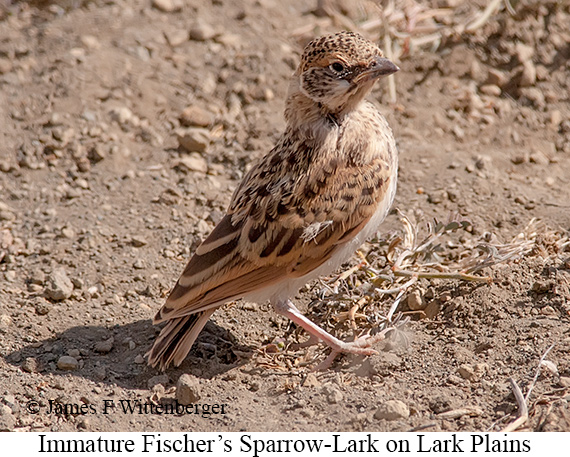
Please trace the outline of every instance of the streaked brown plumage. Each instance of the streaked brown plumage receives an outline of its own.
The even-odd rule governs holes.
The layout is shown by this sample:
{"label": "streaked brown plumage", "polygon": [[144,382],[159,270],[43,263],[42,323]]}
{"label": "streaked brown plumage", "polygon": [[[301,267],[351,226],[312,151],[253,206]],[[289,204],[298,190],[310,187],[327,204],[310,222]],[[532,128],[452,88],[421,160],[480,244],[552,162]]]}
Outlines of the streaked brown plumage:
{"label": "streaked brown plumage", "polygon": [[234,193],[227,214],[197,249],[162,308],[155,317],[154,323],[167,322],[148,354],[149,364],[164,369],[171,363],[178,365],[183,361],[199,333],[213,312],[224,303],[241,298],[256,302],[270,300],[276,311],[283,314],[329,345],[333,351],[372,354],[371,339],[345,343],[330,335],[302,315],[289,300],[307,282],[340,266],[365,240],[373,235],[389,210],[395,193],[397,173],[397,152],[391,130],[383,117],[374,106],[363,100],[379,77],[396,72],[399,68],[383,57],[380,48],[358,35],[348,31],[313,40],[305,49],[300,64],[291,81],[285,112],[287,127],[274,148],[249,171]]}

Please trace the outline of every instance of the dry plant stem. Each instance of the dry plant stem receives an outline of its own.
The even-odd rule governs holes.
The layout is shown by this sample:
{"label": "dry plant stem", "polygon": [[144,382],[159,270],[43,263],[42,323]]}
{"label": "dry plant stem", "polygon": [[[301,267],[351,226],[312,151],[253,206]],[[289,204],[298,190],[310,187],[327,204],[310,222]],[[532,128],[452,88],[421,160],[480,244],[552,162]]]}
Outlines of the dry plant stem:
{"label": "dry plant stem", "polygon": [[535,386],[539,376],[542,364],[548,354],[554,346],[554,344],[552,344],[544,353],[539,361],[539,363],[533,379],[527,393],[525,397],[525,402],[529,402],[528,401],[530,397],[531,393]]}
{"label": "dry plant stem", "polygon": [[350,323],[352,329],[355,330],[357,329],[356,322],[355,323],[356,314],[361,305],[364,304],[365,299],[361,299],[358,303],[353,306],[348,312],[348,319]]}
{"label": "dry plant stem", "polygon": [[492,277],[484,277],[471,275],[459,272],[452,272],[448,273],[440,272],[435,273],[421,272],[415,272],[398,269],[393,269],[394,276],[409,277],[417,276],[417,278],[436,279],[456,279],[468,281],[479,282],[492,282]]}
{"label": "dry plant stem", "polygon": [[343,272],[338,276],[333,284],[333,288],[336,285],[340,284],[340,282],[346,279],[351,275],[356,272],[364,266],[366,262],[362,262],[357,265],[354,266]]}
{"label": "dry plant stem", "polygon": [[496,9],[503,0],[491,0],[481,15],[475,20],[469,24],[465,25],[464,30],[467,32],[474,32],[485,24],[492,15]]}
{"label": "dry plant stem", "polygon": [[501,432],[510,432],[514,431],[522,425],[528,420],[528,408],[524,397],[521,391],[519,386],[513,378],[508,378],[515,397],[519,411],[519,417],[514,421],[505,427]]}
{"label": "dry plant stem", "polygon": [[[419,23],[425,20],[430,19],[435,17],[448,16],[453,14],[453,10],[446,8],[441,8],[437,9],[434,9],[417,13],[416,23]],[[384,21],[380,18],[373,18],[364,22],[359,25],[360,29],[369,32],[373,30],[380,29],[383,25]],[[405,14],[400,11],[391,11],[384,9],[386,19],[389,24],[405,20]],[[409,33],[417,32],[417,26]]]}
{"label": "dry plant stem", "polygon": [[432,33],[434,34],[427,35],[423,37],[417,38],[412,38],[411,41],[411,46],[410,44],[411,49],[421,47],[428,44],[433,44],[438,47],[441,41],[442,37],[441,33]]}
{"label": "dry plant stem", "polygon": [[542,364],[548,354],[554,346],[553,343],[544,353],[541,357],[536,371],[526,396],[523,395],[518,385],[513,378],[509,378],[519,411],[519,417],[514,421],[502,430],[502,432],[510,432],[515,430],[528,420],[528,402],[532,391],[536,385]]}
{"label": "dry plant stem", "polygon": [[515,16],[516,14],[516,12],[511,3],[510,0],[504,0],[504,3],[507,10],[511,16]]}
{"label": "dry plant stem", "polygon": [[479,416],[483,414],[483,412],[480,408],[467,406],[467,407],[448,411],[441,413],[437,415],[438,418],[450,420],[457,419],[466,415],[473,416]]}
{"label": "dry plant stem", "polygon": [[407,289],[406,287],[406,289],[402,289],[399,293],[391,307],[386,318],[388,322],[392,322],[392,318],[396,311],[396,310],[400,303],[403,296]]}
{"label": "dry plant stem", "polygon": [[386,294],[393,294],[401,292],[403,290],[405,290],[415,283],[418,279],[418,277],[414,275],[409,281],[402,285],[398,287],[391,289],[382,289],[376,288],[375,291],[379,293]]}

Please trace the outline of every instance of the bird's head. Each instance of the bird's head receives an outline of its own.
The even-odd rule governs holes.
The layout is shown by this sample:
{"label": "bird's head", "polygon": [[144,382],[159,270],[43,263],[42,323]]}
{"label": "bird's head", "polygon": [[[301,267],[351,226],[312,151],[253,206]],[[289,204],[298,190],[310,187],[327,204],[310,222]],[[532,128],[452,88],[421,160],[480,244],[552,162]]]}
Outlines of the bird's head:
{"label": "bird's head", "polygon": [[305,48],[298,68],[293,77],[292,91],[302,94],[320,107],[326,112],[335,115],[346,113],[353,109],[371,90],[376,80],[399,70],[396,65],[384,57],[380,48],[372,42],[353,32],[343,31],[338,33],[318,38],[310,42]]}

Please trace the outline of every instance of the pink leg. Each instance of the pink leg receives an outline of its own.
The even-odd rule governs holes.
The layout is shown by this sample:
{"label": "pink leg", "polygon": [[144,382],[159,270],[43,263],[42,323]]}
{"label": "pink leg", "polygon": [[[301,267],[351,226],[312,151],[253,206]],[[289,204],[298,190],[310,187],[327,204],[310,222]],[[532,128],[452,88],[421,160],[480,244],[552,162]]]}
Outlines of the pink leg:
{"label": "pink leg", "polygon": [[287,301],[274,304],[274,308],[276,312],[285,316],[304,329],[312,336],[322,341],[330,347],[333,353],[328,357],[342,353],[349,353],[365,355],[373,355],[379,353],[370,347],[370,346],[385,338],[385,333],[381,331],[378,335],[361,337],[352,342],[344,342],[331,335],[323,329],[304,316],[289,299]]}

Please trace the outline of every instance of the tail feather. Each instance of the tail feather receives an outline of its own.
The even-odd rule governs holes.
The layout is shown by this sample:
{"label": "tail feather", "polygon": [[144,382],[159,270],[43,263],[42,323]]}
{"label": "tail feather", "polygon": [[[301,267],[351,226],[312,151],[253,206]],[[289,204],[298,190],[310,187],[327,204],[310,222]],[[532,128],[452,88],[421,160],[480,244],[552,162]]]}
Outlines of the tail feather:
{"label": "tail feather", "polygon": [[176,366],[180,365],[187,355],[196,339],[207,322],[215,310],[215,307],[204,311],[170,320],[160,333],[152,348],[145,355],[148,359],[148,364],[154,367],[158,365],[163,372],[172,362]]}

